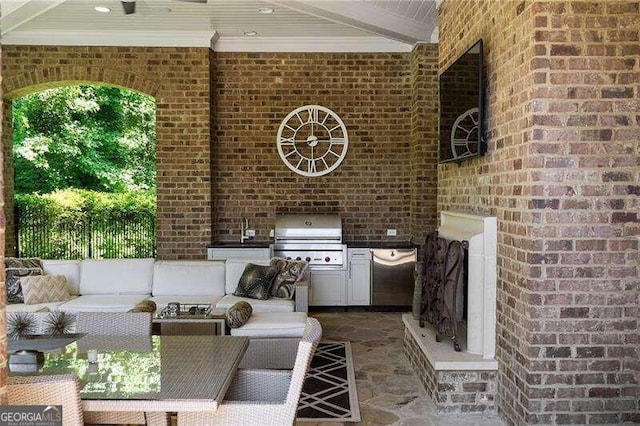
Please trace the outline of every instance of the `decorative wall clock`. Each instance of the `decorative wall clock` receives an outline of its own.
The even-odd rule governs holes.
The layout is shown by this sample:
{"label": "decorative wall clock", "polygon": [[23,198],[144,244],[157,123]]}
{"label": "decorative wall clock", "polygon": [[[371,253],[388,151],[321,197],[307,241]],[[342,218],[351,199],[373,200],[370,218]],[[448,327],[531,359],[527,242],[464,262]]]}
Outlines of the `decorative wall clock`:
{"label": "decorative wall clock", "polygon": [[287,167],[300,175],[312,177],[325,175],[336,169],[345,158],[348,147],[348,135],[344,123],[336,113],[325,107],[317,105],[307,105],[295,109],[286,116],[280,125],[277,136],[277,144],[279,155]]}
{"label": "decorative wall clock", "polygon": [[472,108],[457,117],[452,127],[450,141],[453,158],[463,158],[475,155],[478,151],[478,142],[479,138],[478,129],[479,108]]}

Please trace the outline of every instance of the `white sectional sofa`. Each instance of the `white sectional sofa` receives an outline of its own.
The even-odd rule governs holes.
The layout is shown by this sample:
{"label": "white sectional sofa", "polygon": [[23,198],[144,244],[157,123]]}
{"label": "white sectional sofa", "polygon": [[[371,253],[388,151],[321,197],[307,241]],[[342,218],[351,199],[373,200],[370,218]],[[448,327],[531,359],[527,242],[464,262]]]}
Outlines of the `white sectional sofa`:
{"label": "white sectional sofa", "polygon": [[59,310],[75,313],[82,311],[127,312],[142,300],[151,299],[156,303],[158,309],[162,309],[170,302],[176,302],[194,304],[210,304],[225,308],[242,299],[252,304],[253,312],[307,312],[309,276],[308,268],[296,283],[295,300],[273,298],[266,300],[233,297],[234,291],[247,263],[267,264],[269,260],[260,259],[253,260],[249,259],[221,261],[157,261],[149,259],[88,259],[80,261],[66,260],[42,260],[45,274],[66,276],[71,299],[66,301],[28,305],[22,304],[7,304],[7,312]]}

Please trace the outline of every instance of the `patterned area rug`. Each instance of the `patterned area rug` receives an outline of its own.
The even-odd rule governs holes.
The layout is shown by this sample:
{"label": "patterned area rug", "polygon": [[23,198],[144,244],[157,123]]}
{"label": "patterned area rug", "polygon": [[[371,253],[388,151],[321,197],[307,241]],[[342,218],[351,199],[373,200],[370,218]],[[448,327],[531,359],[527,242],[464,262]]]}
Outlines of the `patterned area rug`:
{"label": "patterned area rug", "polygon": [[315,422],[326,421],[357,422],[361,420],[357,394],[351,349],[349,342],[320,342],[312,360],[310,369],[305,379],[298,408],[297,421],[311,421]]}

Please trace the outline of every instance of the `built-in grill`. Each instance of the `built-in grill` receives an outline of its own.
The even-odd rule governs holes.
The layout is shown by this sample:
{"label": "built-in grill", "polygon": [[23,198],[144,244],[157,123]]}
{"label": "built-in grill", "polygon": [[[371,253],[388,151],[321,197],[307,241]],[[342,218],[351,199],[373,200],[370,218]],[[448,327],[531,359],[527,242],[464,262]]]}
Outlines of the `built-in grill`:
{"label": "built-in grill", "polygon": [[317,215],[287,214],[277,216],[274,231],[274,242],[271,248],[274,256],[292,259],[306,260],[312,269],[346,269],[346,245],[342,245],[342,227],[341,218],[337,215]]}

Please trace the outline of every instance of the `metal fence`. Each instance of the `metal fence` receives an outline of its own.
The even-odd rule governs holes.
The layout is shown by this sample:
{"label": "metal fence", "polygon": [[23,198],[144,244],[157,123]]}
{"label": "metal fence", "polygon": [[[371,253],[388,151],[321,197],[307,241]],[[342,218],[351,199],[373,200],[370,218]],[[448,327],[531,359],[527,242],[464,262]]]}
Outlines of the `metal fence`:
{"label": "metal fence", "polygon": [[156,257],[156,216],[149,214],[119,214],[109,213],[104,216],[83,212],[76,212],[70,215],[53,215],[45,210],[32,207],[23,211],[17,207],[15,211],[17,238],[17,257],[37,257],[45,259],[122,258]]}

